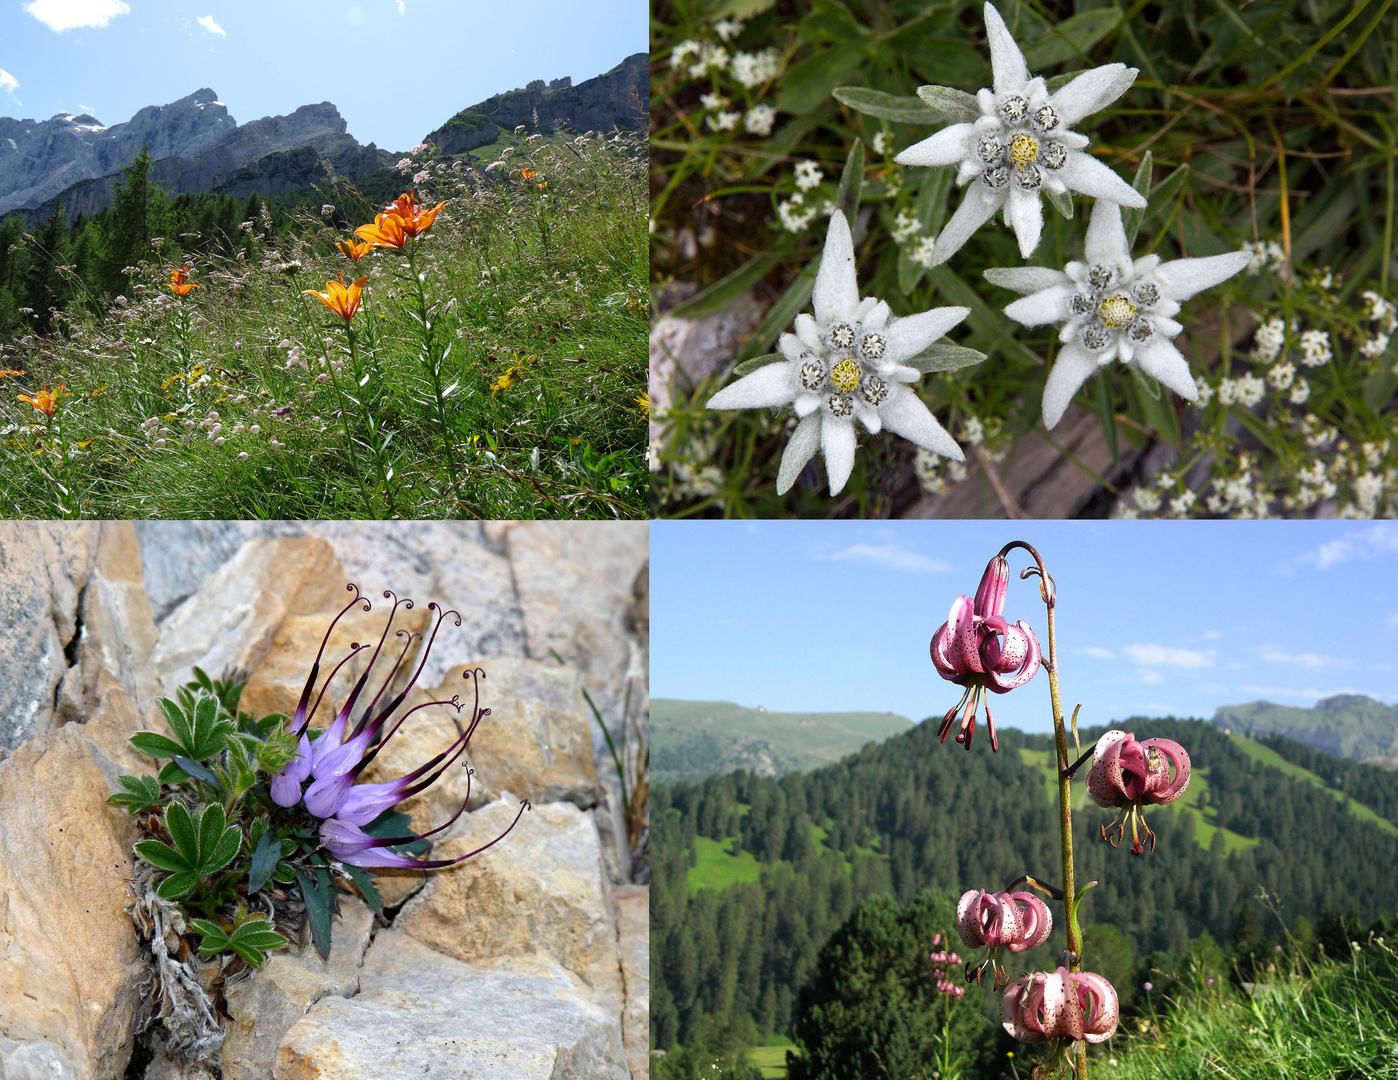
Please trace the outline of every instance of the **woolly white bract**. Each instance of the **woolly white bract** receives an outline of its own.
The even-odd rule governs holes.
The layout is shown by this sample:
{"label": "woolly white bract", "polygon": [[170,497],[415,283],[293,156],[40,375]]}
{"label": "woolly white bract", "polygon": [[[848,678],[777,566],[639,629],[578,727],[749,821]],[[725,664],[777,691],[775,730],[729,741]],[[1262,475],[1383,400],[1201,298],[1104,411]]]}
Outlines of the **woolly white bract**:
{"label": "woolly white bract", "polygon": [[970,115],[977,106],[981,116],[949,126],[898,154],[895,160],[902,165],[958,166],[957,184],[970,185],[960,205],[937,239],[931,265],[943,263],[982,225],[1002,209],[1005,222],[1015,232],[1022,256],[1028,258],[1037,247],[1043,224],[1042,189],[1071,199],[1071,191],[1142,210],[1146,200],[1107,166],[1085,152],[1089,138],[1069,130],[1072,125],[1116,100],[1133,84],[1139,70],[1116,63],[1085,71],[1051,95],[1042,77],[1030,77],[1025,60],[994,6],[987,2],[984,11],[995,89],[980,89],[975,99],[949,92],[963,100]]}
{"label": "woolly white bract", "polygon": [[823,451],[832,496],[841,492],[852,470],[856,445],[855,418],[874,434],[885,428],[932,452],[961,461],[964,454],[908,384],[919,380],[923,372],[907,363],[967,316],[967,307],[943,307],[901,318],[893,316],[885,301],[859,296],[851,232],[843,212],[832,214],[813,294],[814,318],[805,312],[796,317],[794,332],[781,335],[781,359],[758,368],[717,393],[706,403],[711,410],[792,406],[801,419],[783,454],[776,491],[783,495],[818,449]]}
{"label": "woolly white bract", "polygon": [[1172,318],[1181,311],[1180,303],[1246,269],[1251,257],[1248,251],[1163,262],[1154,254],[1132,261],[1119,205],[1100,199],[1094,207],[1085,241],[1085,262],[1071,261],[1060,271],[1036,267],[1001,268],[984,271],[991,283],[1029,294],[1005,307],[1005,314],[1027,327],[1061,323],[1059,338],[1063,346],[1045,384],[1042,413],[1046,429],[1059,422],[1074,394],[1094,371],[1119,357],[1192,402],[1199,392],[1185,359],[1171,340],[1184,328]]}

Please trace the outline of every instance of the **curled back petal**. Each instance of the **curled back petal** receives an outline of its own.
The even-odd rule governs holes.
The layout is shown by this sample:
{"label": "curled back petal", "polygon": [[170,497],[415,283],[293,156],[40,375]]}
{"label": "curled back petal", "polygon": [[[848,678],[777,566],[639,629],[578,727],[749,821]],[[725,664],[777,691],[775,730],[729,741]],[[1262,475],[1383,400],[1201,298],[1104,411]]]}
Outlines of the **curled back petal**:
{"label": "curled back petal", "polygon": [[1037,672],[1041,661],[1041,648],[1036,636],[1028,624],[1021,620],[1017,622],[1011,632],[1016,629],[1025,640],[1025,649],[1023,661],[1013,675],[995,671],[989,672],[987,688],[997,693],[1004,693],[1023,685],[1032,679]]}
{"label": "curled back petal", "polygon": [[1148,751],[1153,750],[1168,761],[1174,767],[1174,778],[1152,792],[1147,801],[1157,804],[1166,804],[1172,802],[1187,789],[1190,778],[1190,760],[1188,754],[1180,744],[1168,739],[1149,739],[1142,744]]}
{"label": "curled back petal", "polygon": [[1058,1008],[1052,1023],[1047,1018],[1049,1010],[1045,1010],[1045,1032],[1052,1036],[1080,1039],[1084,1038],[1084,1021],[1082,1005],[1078,995],[1076,984],[1077,975],[1069,972],[1067,968],[1059,967],[1046,981],[1045,1000],[1053,998]]}
{"label": "curled back petal", "polygon": [[1087,779],[1087,786],[1089,793],[1100,806],[1109,808],[1117,805],[1121,794],[1120,790],[1110,782],[1105,764],[1106,756],[1118,742],[1129,737],[1126,732],[1118,730],[1109,730],[1100,737],[1095,747],[1093,761]]}
{"label": "curled back petal", "polygon": [[1000,1010],[1002,1025],[1007,1033],[1019,1041],[1030,1044],[1046,1041],[1040,1025],[1030,1027],[1027,1020],[1031,1013],[1029,1006],[1033,1001],[1035,993],[1034,980],[1042,978],[1042,975],[1027,975],[1009,983],[1002,997]]}
{"label": "curled back petal", "polygon": [[944,623],[934,634],[930,644],[930,655],[936,669],[941,677],[949,681],[954,681],[964,674],[964,671],[953,665],[947,651],[949,646],[955,640],[950,630],[950,623]]}
{"label": "curled back petal", "polygon": [[958,903],[956,918],[957,931],[968,949],[976,949],[986,944],[979,918],[980,899],[986,894],[980,890],[969,890],[962,895]]}
{"label": "curled back petal", "polygon": [[1040,946],[1048,937],[1052,929],[1052,916],[1050,910],[1038,896],[1031,892],[1023,891],[1010,894],[1013,900],[1026,905],[1020,912],[1022,927],[1022,934],[1020,942],[1011,944],[1012,951],[1021,952]]}
{"label": "curled back petal", "polygon": [[986,944],[993,948],[1012,944],[1022,938],[1022,924],[1018,907],[1007,893],[987,893],[981,897],[979,914],[982,933]]}
{"label": "curled back petal", "polygon": [[1111,1037],[1117,1028],[1119,1012],[1118,996],[1112,984],[1102,976],[1091,972],[1081,972],[1072,976],[1075,986],[1077,1000],[1082,1014],[1083,1037],[1090,1043],[1100,1043]]}
{"label": "curled back petal", "polygon": [[959,611],[954,626],[961,661],[969,671],[979,674],[984,672],[979,653],[979,635],[970,601],[963,596],[956,602],[966,601]]}

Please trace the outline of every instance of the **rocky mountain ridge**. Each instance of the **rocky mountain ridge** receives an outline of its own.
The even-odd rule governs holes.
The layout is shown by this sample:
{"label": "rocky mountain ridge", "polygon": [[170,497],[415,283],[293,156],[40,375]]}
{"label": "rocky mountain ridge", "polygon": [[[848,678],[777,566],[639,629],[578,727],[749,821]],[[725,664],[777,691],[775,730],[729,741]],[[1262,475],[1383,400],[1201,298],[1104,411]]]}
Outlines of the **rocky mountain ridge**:
{"label": "rocky mountain ridge", "polygon": [[1217,708],[1214,719],[1220,726],[1254,735],[1273,733],[1284,735],[1335,756],[1363,762],[1398,764],[1398,706],[1389,706],[1365,695],[1342,694],[1319,700],[1314,708],[1284,706],[1265,701]]}
{"label": "rocky mountain ridge", "polygon": [[640,53],[629,56],[608,72],[573,86],[569,77],[547,82],[535,80],[523,88],[495,95],[460,112],[425,138],[441,154],[459,154],[494,142],[502,132],[524,124],[530,131],[549,134],[563,128],[579,131],[639,128],[645,115],[644,101],[648,100],[648,54]]}

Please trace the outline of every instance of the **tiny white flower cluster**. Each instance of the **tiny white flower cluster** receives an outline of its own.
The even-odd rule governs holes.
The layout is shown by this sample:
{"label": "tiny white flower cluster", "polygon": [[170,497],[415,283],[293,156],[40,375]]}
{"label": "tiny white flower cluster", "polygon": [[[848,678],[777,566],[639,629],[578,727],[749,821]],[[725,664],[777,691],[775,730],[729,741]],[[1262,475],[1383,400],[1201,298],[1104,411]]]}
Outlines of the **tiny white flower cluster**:
{"label": "tiny white flower cluster", "polygon": [[1368,305],[1367,314],[1369,321],[1378,324],[1372,337],[1361,343],[1359,347],[1360,353],[1369,359],[1383,354],[1387,348],[1392,334],[1398,327],[1398,307],[1370,289],[1361,295]]}
{"label": "tiny white flower cluster", "polygon": [[1254,275],[1265,269],[1275,273],[1281,271],[1286,265],[1286,258],[1284,248],[1275,241],[1257,241],[1244,243],[1241,249],[1250,253],[1251,258],[1246,270],[1247,275]]}
{"label": "tiny white flower cluster", "polygon": [[1270,363],[1278,356],[1285,340],[1285,325],[1282,319],[1274,318],[1261,325],[1254,333],[1254,348],[1252,354],[1257,362]]}
{"label": "tiny white flower cluster", "polygon": [[1236,403],[1246,407],[1252,407],[1261,401],[1265,391],[1266,385],[1263,379],[1249,374],[1245,374],[1236,379],[1224,378],[1220,380],[1217,390],[1218,401],[1222,404],[1227,405]]}
{"label": "tiny white flower cluster", "polygon": [[881,129],[873,137],[871,141],[871,148],[874,154],[881,156],[885,154],[887,149],[887,132]]}
{"label": "tiny white flower cluster", "polygon": [[939,495],[945,493],[949,487],[960,483],[966,479],[967,471],[965,463],[940,457],[936,454],[923,448],[918,448],[914,460],[914,473],[922,490],[930,495]]}
{"label": "tiny white flower cluster", "polygon": [[1334,497],[1337,489],[1335,482],[1327,474],[1326,463],[1319,459],[1313,459],[1310,464],[1300,469],[1297,474],[1298,487],[1295,493],[1284,497],[1283,504],[1287,510],[1300,511],[1308,510],[1320,501]]}
{"label": "tiny white flower cluster", "polygon": [[1246,453],[1239,458],[1237,475],[1230,478],[1215,477],[1211,486],[1213,490],[1205,499],[1205,505],[1211,514],[1222,515],[1226,514],[1247,520],[1270,517],[1269,505],[1265,494],[1257,485],[1253,476],[1251,460]]}
{"label": "tiny white flower cluster", "polygon": [[773,47],[756,53],[738,52],[731,61],[730,70],[734,78],[746,88],[753,89],[773,79],[780,71],[780,52]]}
{"label": "tiny white flower cluster", "polygon": [[1300,335],[1300,346],[1302,351],[1301,364],[1308,367],[1317,367],[1326,364],[1333,356],[1328,332],[1320,330],[1307,330]]}
{"label": "tiny white flower cluster", "polygon": [[1323,425],[1319,418],[1313,413],[1308,413],[1302,419],[1300,429],[1306,445],[1312,449],[1320,449],[1335,441],[1339,434],[1337,427]]}

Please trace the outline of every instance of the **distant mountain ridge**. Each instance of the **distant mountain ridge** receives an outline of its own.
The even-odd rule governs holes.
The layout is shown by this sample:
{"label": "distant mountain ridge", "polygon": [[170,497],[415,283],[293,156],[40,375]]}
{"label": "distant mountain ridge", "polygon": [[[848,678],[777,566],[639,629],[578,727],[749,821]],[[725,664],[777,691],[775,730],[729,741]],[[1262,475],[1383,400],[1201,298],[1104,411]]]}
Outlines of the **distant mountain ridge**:
{"label": "distant mountain ridge", "polygon": [[1398,766],[1398,706],[1390,706],[1364,695],[1344,694],[1323,699],[1313,708],[1301,708],[1260,701],[1244,705],[1219,707],[1213,720],[1221,726],[1252,734],[1277,733],[1337,756],[1370,763]]}
{"label": "distant mountain ridge", "polygon": [[769,777],[832,763],[868,744],[909,730],[915,724],[906,718],[888,712],[784,713],[740,706],[730,702],[697,702],[655,698],[651,699],[652,748],[651,774],[655,783],[673,783],[683,780],[697,781],[714,774],[742,768]]}

